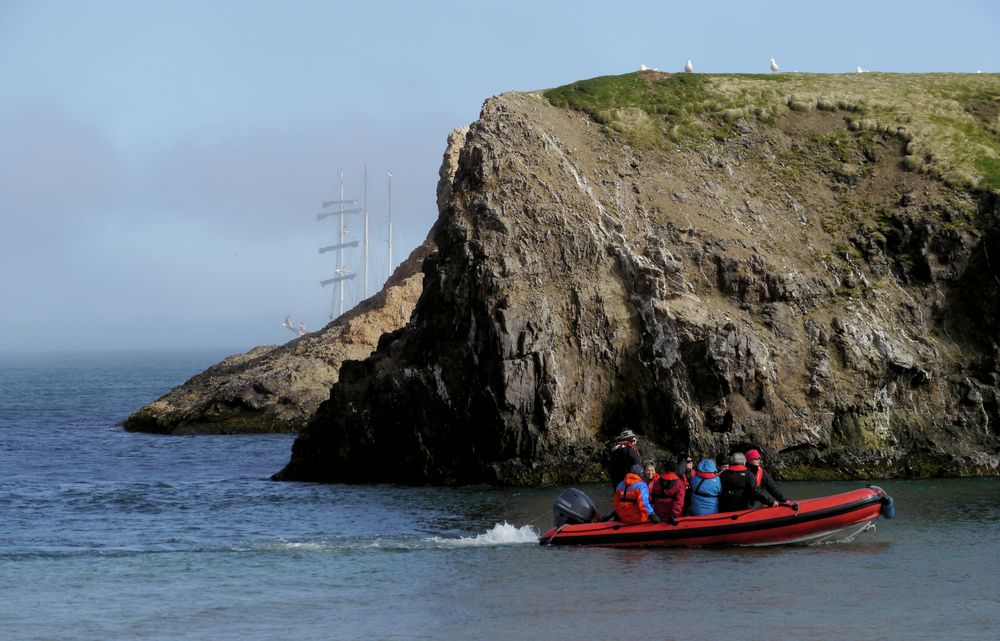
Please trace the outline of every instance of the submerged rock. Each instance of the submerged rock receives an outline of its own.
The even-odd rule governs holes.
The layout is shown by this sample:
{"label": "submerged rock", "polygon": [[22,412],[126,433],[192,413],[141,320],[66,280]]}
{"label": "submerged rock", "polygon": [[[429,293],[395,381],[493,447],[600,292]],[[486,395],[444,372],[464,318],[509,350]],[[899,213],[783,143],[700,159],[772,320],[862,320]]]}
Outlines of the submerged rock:
{"label": "submerged rock", "polygon": [[851,130],[842,116],[830,111],[787,111],[767,123],[745,121],[698,142],[646,147],[579,112],[554,106],[538,94],[506,94],[488,100],[466,138],[432,238],[439,250],[424,261],[424,287],[408,324],[384,336],[370,358],[344,362],[338,382],[294,444],[292,458],[276,479],[367,482],[378,469],[378,480],[407,483],[558,483],[603,479],[604,441],[624,427],[634,429],[648,457],[687,452],[709,456],[753,446],[763,450],[771,468],[786,478],[836,478],[998,473],[998,277],[1000,208],[992,192],[966,192],[902,167],[904,143],[889,133]]}

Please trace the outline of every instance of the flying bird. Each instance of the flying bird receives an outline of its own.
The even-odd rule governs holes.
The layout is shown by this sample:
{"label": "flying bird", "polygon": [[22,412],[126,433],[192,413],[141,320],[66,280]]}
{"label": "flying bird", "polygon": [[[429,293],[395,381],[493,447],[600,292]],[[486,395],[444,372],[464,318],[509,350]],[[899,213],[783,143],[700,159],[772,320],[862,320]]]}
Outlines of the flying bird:
{"label": "flying bird", "polygon": [[684,67],[684,71],[688,73],[694,72],[693,71],[693,65],[691,61],[689,59]]}
{"label": "flying bird", "polygon": [[774,58],[770,58],[770,68],[771,72],[778,72],[780,69]]}

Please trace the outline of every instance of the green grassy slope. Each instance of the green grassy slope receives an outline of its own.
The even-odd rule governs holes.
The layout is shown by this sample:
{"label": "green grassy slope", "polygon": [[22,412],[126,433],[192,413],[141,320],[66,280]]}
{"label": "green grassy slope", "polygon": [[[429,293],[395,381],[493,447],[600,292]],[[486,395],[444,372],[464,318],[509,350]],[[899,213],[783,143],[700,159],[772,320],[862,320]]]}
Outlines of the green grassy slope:
{"label": "green grassy slope", "polygon": [[1000,74],[803,74],[741,75],[669,74],[645,71],[623,75],[592,78],[542,92],[552,104],[583,111],[636,146],[646,148],[727,135],[739,119],[770,121],[791,110],[805,111],[816,109],[842,113],[853,131],[879,131],[899,137],[905,144],[904,164],[908,169],[927,173],[957,187],[1000,191]]}

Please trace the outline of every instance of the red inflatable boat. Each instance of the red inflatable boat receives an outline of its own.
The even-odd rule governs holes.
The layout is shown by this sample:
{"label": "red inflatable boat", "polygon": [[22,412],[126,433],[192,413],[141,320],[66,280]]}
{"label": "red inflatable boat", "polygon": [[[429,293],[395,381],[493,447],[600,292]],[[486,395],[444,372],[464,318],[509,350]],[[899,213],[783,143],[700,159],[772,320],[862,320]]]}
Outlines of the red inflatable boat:
{"label": "red inflatable boat", "polygon": [[872,527],[881,514],[891,519],[895,512],[892,500],[880,487],[869,487],[830,496],[736,512],[678,518],[675,526],[666,522],[631,524],[612,521],[593,522],[596,512],[589,497],[575,489],[564,491],[553,507],[557,525],[539,538],[541,545],[578,545],[628,547],[649,546],[758,546],[847,541]]}

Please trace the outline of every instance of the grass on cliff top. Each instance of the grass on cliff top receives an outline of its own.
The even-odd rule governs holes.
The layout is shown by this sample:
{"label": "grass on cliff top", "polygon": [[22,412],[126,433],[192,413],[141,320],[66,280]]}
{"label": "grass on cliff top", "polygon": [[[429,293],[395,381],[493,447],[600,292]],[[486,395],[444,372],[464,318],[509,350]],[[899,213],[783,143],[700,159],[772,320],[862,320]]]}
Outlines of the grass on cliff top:
{"label": "grass on cliff top", "polygon": [[551,104],[583,111],[636,146],[647,148],[726,135],[738,119],[753,119],[769,122],[790,110],[805,111],[816,109],[842,113],[853,131],[877,131],[897,136],[906,143],[905,165],[912,170],[925,172],[957,187],[1000,190],[1000,74],[796,74],[743,75],[669,74],[646,71],[617,76],[605,76],[577,82],[543,92]]}

